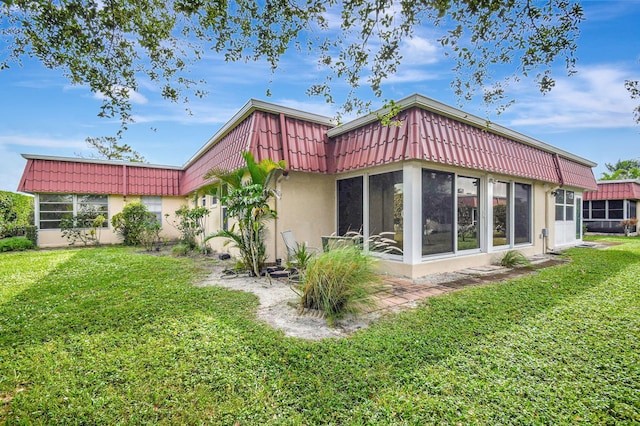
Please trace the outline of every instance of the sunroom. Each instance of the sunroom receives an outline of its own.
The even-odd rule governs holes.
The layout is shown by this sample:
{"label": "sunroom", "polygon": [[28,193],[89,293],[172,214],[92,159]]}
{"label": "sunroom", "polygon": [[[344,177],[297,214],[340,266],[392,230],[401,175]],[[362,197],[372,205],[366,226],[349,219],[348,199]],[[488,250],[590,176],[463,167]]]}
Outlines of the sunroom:
{"label": "sunroom", "polygon": [[539,254],[558,246],[577,244],[583,236],[575,232],[581,219],[579,206],[563,206],[562,217],[556,217],[558,193],[569,194],[581,201],[583,190],[596,188],[591,169],[595,164],[498,125],[489,125],[480,119],[417,95],[400,102],[405,107],[397,118],[401,125],[391,129],[383,127],[378,120],[359,120],[328,131],[335,160],[336,184],[336,235],[359,232],[371,251],[379,251],[385,270],[414,278],[429,273],[492,263],[507,250],[516,249],[527,255]]}

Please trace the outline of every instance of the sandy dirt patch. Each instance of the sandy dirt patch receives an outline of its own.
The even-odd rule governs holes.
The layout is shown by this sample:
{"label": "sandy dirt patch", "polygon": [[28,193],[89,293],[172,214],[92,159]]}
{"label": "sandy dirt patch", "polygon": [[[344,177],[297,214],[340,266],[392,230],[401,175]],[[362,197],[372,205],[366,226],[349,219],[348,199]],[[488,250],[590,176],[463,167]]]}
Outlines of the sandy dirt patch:
{"label": "sandy dirt patch", "polygon": [[198,285],[205,286],[214,285],[230,289],[254,293],[259,299],[258,317],[273,327],[282,330],[286,336],[315,340],[336,337],[346,337],[358,330],[366,327],[381,316],[381,312],[374,312],[356,316],[349,315],[342,320],[337,322],[334,327],[329,327],[324,317],[318,311],[307,311],[300,314],[297,305],[299,297],[284,279],[272,279],[241,276],[230,278],[222,278],[223,267],[214,269],[206,279]]}

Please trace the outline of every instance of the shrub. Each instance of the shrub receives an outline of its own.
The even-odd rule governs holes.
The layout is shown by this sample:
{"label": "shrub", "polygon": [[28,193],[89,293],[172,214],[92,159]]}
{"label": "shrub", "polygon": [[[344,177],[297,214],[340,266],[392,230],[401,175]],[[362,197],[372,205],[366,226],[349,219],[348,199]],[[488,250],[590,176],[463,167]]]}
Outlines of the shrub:
{"label": "shrub", "polygon": [[136,245],[141,244],[141,236],[145,227],[156,220],[156,216],[148,211],[146,206],[139,202],[131,202],[124,207],[122,212],[113,216],[111,222],[115,231],[123,237],[125,245]]}
{"label": "shrub", "polygon": [[159,235],[162,229],[161,225],[155,220],[145,224],[140,234],[140,241],[144,248],[148,251],[152,251],[155,249],[159,250],[161,239]]}
{"label": "shrub", "polygon": [[100,245],[100,231],[106,219],[103,215],[99,215],[94,211],[84,211],[73,217],[66,217],[61,220],[60,227],[62,232],[62,236],[68,240],[70,245],[75,245],[76,241],[81,241],[85,246],[91,244]]}
{"label": "shrub", "polygon": [[521,253],[515,250],[511,250],[506,252],[500,261],[500,265],[504,267],[511,268],[518,268],[520,267],[524,268],[528,268],[532,266],[530,261]]}
{"label": "shrub", "polygon": [[22,251],[36,248],[32,241],[25,237],[13,237],[0,240],[0,252],[17,251]]}
{"label": "shrub", "polygon": [[[199,249],[205,254],[209,251],[205,243],[205,230],[206,218],[210,212],[206,207],[195,207],[190,209],[186,206],[183,206],[175,212],[175,219],[172,224],[181,234],[180,240],[182,244],[188,246],[190,250]],[[168,218],[168,214],[164,216]]]}
{"label": "shrub", "polygon": [[372,296],[381,289],[381,278],[374,272],[375,258],[354,247],[341,247],[321,254],[310,261],[305,273],[301,287],[301,294],[300,309],[320,309],[326,316],[327,320],[330,325],[336,320],[341,318],[347,313],[357,314],[366,308],[373,306],[375,302]]}
{"label": "shrub", "polygon": [[0,191],[0,238],[4,237],[23,236],[26,227],[33,224],[34,215],[33,214],[33,197],[6,191]]}

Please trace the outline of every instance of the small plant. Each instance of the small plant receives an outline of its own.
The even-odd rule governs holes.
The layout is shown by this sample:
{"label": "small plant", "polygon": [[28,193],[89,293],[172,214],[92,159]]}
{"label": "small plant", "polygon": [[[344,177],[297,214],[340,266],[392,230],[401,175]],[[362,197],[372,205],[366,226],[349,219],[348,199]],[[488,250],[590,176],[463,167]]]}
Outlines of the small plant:
{"label": "small plant", "polygon": [[358,313],[367,308],[375,305],[375,301],[372,296],[381,289],[381,278],[374,272],[375,258],[354,247],[340,247],[321,254],[310,261],[306,270],[301,286],[301,292],[300,309],[316,309],[321,311],[326,315],[327,321],[331,325],[347,313]]}
{"label": "small plant", "polygon": [[306,243],[296,243],[296,249],[294,249],[293,254],[287,262],[287,268],[297,270],[297,278],[300,279],[304,274],[310,262],[316,254],[312,251],[310,251]]}
{"label": "small plant", "polygon": [[637,218],[632,218],[621,221],[621,225],[623,226],[625,236],[629,236],[631,233],[636,232],[637,226],[638,221]]}
{"label": "small plant", "polygon": [[171,251],[172,256],[179,257],[183,256],[187,256],[192,249],[192,248],[185,244],[181,243],[174,246]]}
{"label": "small plant", "polygon": [[[181,208],[175,211],[175,215],[176,219],[171,222],[172,226],[178,230],[181,235],[180,239],[181,243],[187,246],[192,250],[198,249],[205,255],[209,250],[206,245],[205,230],[206,218],[210,212],[206,207],[196,207],[191,209],[186,206],[182,206]],[[169,215],[165,215],[168,221]]]}
{"label": "small plant", "polygon": [[515,250],[510,250],[504,254],[500,262],[501,266],[509,268],[530,268],[532,265],[529,259],[528,259],[521,253]]}
{"label": "small plant", "polygon": [[14,237],[10,238],[0,239],[0,252],[17,251],[21,251],[33,249],[35,248],[33,242],[29,239],[25,237]]}

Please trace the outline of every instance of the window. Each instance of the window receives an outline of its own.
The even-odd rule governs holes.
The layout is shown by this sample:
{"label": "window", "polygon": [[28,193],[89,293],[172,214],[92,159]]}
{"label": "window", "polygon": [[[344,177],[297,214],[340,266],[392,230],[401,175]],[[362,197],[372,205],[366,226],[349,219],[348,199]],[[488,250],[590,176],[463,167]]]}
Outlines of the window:
{"label": "window", "polygon": [[606,217],[606,201],[600,200],[598,201],[591,201],[591,218],[594,219],[605,219]]}
{"label": "window", "polygon": [[[374,236],[379,236],[385,239],[385,242],[402,250],[403,246],[403,194],[402,171],[397,171],[393,172],[369,176],[369,237]],[[370,247],[371,250],[378,250],[382,251],[385,248]]]}
{"label": "window", "polygon": [[532,234],[531,230],[532,226],[531,222],[532,200],[532,190],[531,185],[518,183],[515,183],[514,200],[514,244],[532,243]]}
{"label": "window", "polygon": [[627,218],[636,218],[637,216],[637,206],[636,201],[628,201],[628,211]]}
{"label": "window", "polygon": [[363,223],[363,176],[339,180],[337,183],[338,213],[338,235],[344,235],[350,231],[362,233]]}
{"label": "window", "polygon": [[[221,226],[222,230],[227,231],[229,230],[229,222],[228,215],[227,206],[223,205],[221,205],[221,210],[220,214]],[[227,184],[223,184],[220,188],[220,195],[221,193],[223,197],[224,196],[228,194],[228,186]]]}
{"label": "window", "polygon": [[583,208],[582,215],[583,219],[589,219],[590,217],[590,201],[583,201]]}
{"label": "window", "polygon": [[555,205],[556,203],[555,212],[555,221],[564,221],[565,219],[565,191],[560,189],[556,190],[555,197]]}
{"label": "window", "polygon": [[623,200],[608,200],[608,219],[618,219],[622,220],[624,215],[624,205]]}
{"label": "window", "polygon": [[457,181],[456,189],[457,197],[457,221],[458,233],[457,250],[476,249],[480,247],[478,217],[480,205],[480,179],[476,178],[458,176]]}
{"label": "window", "polygon": [[38,199],[39,217],[39,229],[59,229],[61,220],[66,217],[72,217],[82,213],[97,217],[99,214],[106,218],[102,226],[108,228],[108,196],[104,195],[91,195],[85,194],[81,195],[63,194],[39,194]]}
{"label": "window", "polygon": [[206,205],[207,196],[205,195],[204,194],[201,198],[201,206],[203,207],[207,206]]}
{"label": "window", "polygon": [[141,203],[146,206],[148,211],[154,214],[158,223],[162,224],[162,197],[158,196],[141,196]]}
{"label": "window", "polygon": [[39,194],[39,229],[56,229],[60,228],[60,221],[66,217],[72,217],[74,213],[73,195],[69,194]]}
{"label": "window", "polygon": [[510,244],[509,238],[510,232],[510,225],[511,219],[509,210],[510,186],[508,182],[495,182],[493,185],[493,201],[492,205],[493,211],[493,246],[502,246]]}
{"label": "window", "polygon": [[453,240],[454,236],[453,227],[454,199],[454,175],[451,173],[422,169],[422,256],[442,253],[453,253]]}
{"label": "window", "polygon": [[575,193],[572,191],[566,191],[561,189],[557,189],[555,196],[555,211],[556,209],[555,220],[558,221],[575,221],[574,213]]}

